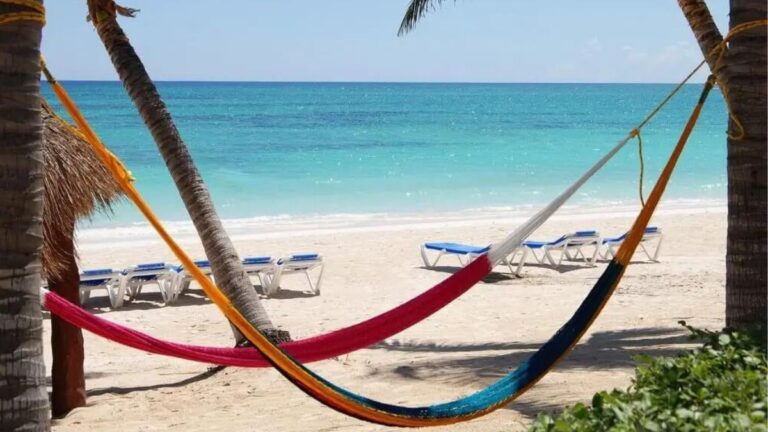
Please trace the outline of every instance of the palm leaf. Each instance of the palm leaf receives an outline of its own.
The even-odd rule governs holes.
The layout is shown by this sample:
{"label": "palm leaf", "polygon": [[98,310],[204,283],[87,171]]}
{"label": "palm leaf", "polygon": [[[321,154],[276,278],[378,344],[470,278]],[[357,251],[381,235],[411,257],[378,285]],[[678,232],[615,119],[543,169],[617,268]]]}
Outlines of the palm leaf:
{"label": "palm leaf", "polygon": [[418,21],[427,13],[433,10],[446,0],[412,0],[406,11],[398,31],[398,36],[404,35],[413,29]]}

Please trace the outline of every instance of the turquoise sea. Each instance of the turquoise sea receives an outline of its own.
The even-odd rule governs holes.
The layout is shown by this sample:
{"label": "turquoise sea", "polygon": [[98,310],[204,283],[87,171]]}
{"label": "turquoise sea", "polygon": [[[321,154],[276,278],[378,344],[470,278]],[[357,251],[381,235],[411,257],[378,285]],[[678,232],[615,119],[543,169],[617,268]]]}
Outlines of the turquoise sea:
{"label": "turquoise sea", "polygon": [[[449,212],[463,209],[512,208],[546,203],[568,185],[630,130],[674,86],[667,84],[487,84],[159,82],[158,87],[196,161],[223,219],[286,216],[385,213],[389,214]],[[135,174],[138,187],[164,220],[181,221],[188,218],[159,153],[124,90],[118,82],[62,82],[101,136]],[[712,93],[667,193],[667,200],[724,201],[726,192],[725,107],[720,93]],[[634,204],[638,201],[638,157],[636,144],[630,144],[576,196],[572,203],[579,206]],[[643,132],[648,192],[698,97],[701,85],[689,85]],[[118,205],[111,219],[99,216],[92,222],[96,225],[130,225],[143,219],[126,203]]]}

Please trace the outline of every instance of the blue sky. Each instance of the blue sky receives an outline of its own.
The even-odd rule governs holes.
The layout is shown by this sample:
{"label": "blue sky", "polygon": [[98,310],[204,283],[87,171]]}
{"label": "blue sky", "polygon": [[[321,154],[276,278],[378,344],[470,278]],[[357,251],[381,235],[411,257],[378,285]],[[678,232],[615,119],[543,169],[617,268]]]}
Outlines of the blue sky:
{"label": "blue sky", "polygon": [[[678,82],[702,57],[676,1],[556,0],[541,2],[522,0],[467,0],[447,1],[438,10],[428,15],[411,34],[401,38],[395,35],[408,0],[229,0],[225,10],[217,2],[193,0],[123,0],[123,5],[142,9],[137,18],[120,20],[154,80],[321,81],[516,82]],[[49,0],[43,48],[50,66],[60,79],[111,80],[118,79],[92,26],[85,21],[85,0]],[[711,11],[722,31],[727,28],[727,1],[709,0]]]}

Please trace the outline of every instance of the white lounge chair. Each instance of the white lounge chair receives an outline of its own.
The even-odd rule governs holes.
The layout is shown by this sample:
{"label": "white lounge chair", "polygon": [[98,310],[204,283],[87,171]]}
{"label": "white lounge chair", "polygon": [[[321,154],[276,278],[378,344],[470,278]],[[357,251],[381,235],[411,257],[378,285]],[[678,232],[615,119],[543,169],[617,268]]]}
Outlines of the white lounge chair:
{"label": "white lounge chair", "polygon": [[141,292],[144,285],[151,283],[157,285],[162,297],[164,304],[170,304],[177,299],[175,284],[177,274],[175,265],[163,262],[157,262],[155,263],[149,263],[139,264],[128,268],[124,270],[128,296],[130,300],[134,300]]}
{"label": "white lounge chair", "polygon": [[244,268],[249,277],[258,277],[259,285],[265,290],[271,285],[274,278],[277,267],[277,264],[276,260],[268,256],[255,256],[251,257],[245,257],[242,262]]}
{"label": "white lounge chair", "polygon": [[[249,277],[257,277],[261,286],[267,291],[272,284],[277,267],[276,259],[266,256],[256,256],[252,257],[245,257],[242,261],[245,270]],[[175,279],[175,287],[174,291],[176,298],[188,289],[193,278],[191,274],[185,270],[183,266],[179,265],[175,269],[176,274]],[[202,270],[205,275],[210,277],[212,274],[212,269],[209,260],[198,260],[194,263]]]}
{"label": "white lounge chair", "polygon": [[[302,273],[306,276],[311,292],[316,295],[320,294],[321,285],[324,268],[324,262],[320,255],[312,253],[306,253],[304,254],[294,254],[277,260],[275,270],[271,280],[267,285],[263,285],[264,289],[264,293],[268,296],[273,295],[279,291],[281,282],[284,275],[292,273]],[[318,273],[314,280],[310,275],[310,271],[317,269]]]}
{"label": "white lounge chair", "polygon": [[90,297],[91,291],[97,289],[106,289],[109,299],[111,308],[114,309],[120,308],[123,304],[126,291],[126,286],[124,274],[120,271],[114,270],[110,268],[105,268],[101,269],[91,269],[80,272],[80,283],[79,287],[81,304],[85,304]]}
{"label": "white lounge chair", "polygon": [[[173,280],[173,292],[174,300],[182,294],[188,289],[193,278],[191,274],[185,269],[183,265],[179,265],[172,269],[176,273]],[[193,262],[205,275],[210,277],[212,274],[212,269],[208,260],[197,260]]]}
{"label": "white lounge chair", "polygon": [[[424,263],[427,268],[434,268],[442,256],[447,255],[451,255],[456,256],[461,266],[465,266],[477,257],[486,253],[490,250],[490,246],[483,247],[456,243],[444,242],[431,242],[421,245],[421,256]],[[517,248],[501,262],[507,266],[512,274],[519,276],[526,261],[528,250],[525,248]],[[434,259],[430,260],[428,251],[436,252]],[[520,259],[518,263],[514,265],[514,259],[519,253]]]}
{"label": "white lounge chair", "polygon": [[[523,244],[526,248],[530,250],[536,261],[541,264],[547,262],[557,269],[564,259],[575,260],[581,258],[587,265],[594,266],[596,257],[601,246],[601,238],[597,231],[589,230],[591,231],[579,231],[572,233],[568,233],[553,241],[537,241],[527,240]],[[594,252],[588,257],[584,252],[585,247],[594,247]],[[560,251],[560,256],[557,263],[552,255],[552,251]]]}
{"label": "white lounge chair", "polygon": [[[658,258],[663,238],[662,232],[660,228],[654,226],[652,227],[647,227],[639,244],[640,249],[643,251],[650,261],[654,262],[658,262]],[[605,248],[601,255],[602,259],[613,259],[617,249],[623,242],[626,239],[627,233],[620,236],[603,238],[602,243]],[[652,254],[645,245],[655,242],[655,248]]]}

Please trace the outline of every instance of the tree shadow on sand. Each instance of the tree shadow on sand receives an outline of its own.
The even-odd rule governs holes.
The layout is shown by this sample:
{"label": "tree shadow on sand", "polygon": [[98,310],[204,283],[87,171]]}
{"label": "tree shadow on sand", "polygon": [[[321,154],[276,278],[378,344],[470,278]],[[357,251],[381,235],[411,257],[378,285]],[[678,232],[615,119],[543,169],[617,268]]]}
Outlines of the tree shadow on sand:
{"label": "tree shadow on sand", "polygon": [[[542,345],[543,341],[535,343],[503,343],[442,345],[431,343],[407,343],[387,342],[374,345],[369,349],[415,353],[445,353],[449,355],[442,359],[428,359],[411,362],[408,366],[397,366],[390,372],[403,378],[435,381],[463,385],[474,383],[489,384],[505,375],[530,356]],[[598,332],[591,335],[581,343],[557,366],[558,370],[608,370],[635,367],[633,357],[640,354],[655,356],[662,356],[674,355],[690,347],[691,342],[684,329],[651,327],[645,328]],[[503,354],[496,351],[508,351]]]}
{"label": "tree shadow on sand", "polygon": [[86,394],[90,397],[107,394],[125,395],[130,393],[168,388],[177,388],[186,386],[190,384],[202,381],[214,376],[224,369],[224,366],[217,366],[210,368],[204,372],[176,382],[132,387],[109,387],[87,390]]}
{"label": "tree shadow on sand", "polygon": [[[156,309],[166,307],[181,307],[207,304],[211,302],[206,296],[188,291],[174,302],[166,305],[162,303],[162,295],[158,292],[151,291],[149,292],[142,292],[134,301],[125,301],[119,310],[129,311],[136,310],[145,310]],[[105,295],[101,296],[92,296],[83,307],[91,313],[97,315],[112,311],[108,297]]]}
{"label": "tree shadow on sand", "polygon": [[[488,283],[499,283],[515,281],[522,278],[508,273],[506,273],[493,271],[483,278],[481,282]],[[461,270],[461,267],[445,266],[439,266],[430,268],[423,266],[418,267],[418,268],[431,271],[449,274],[454,274]]]}

